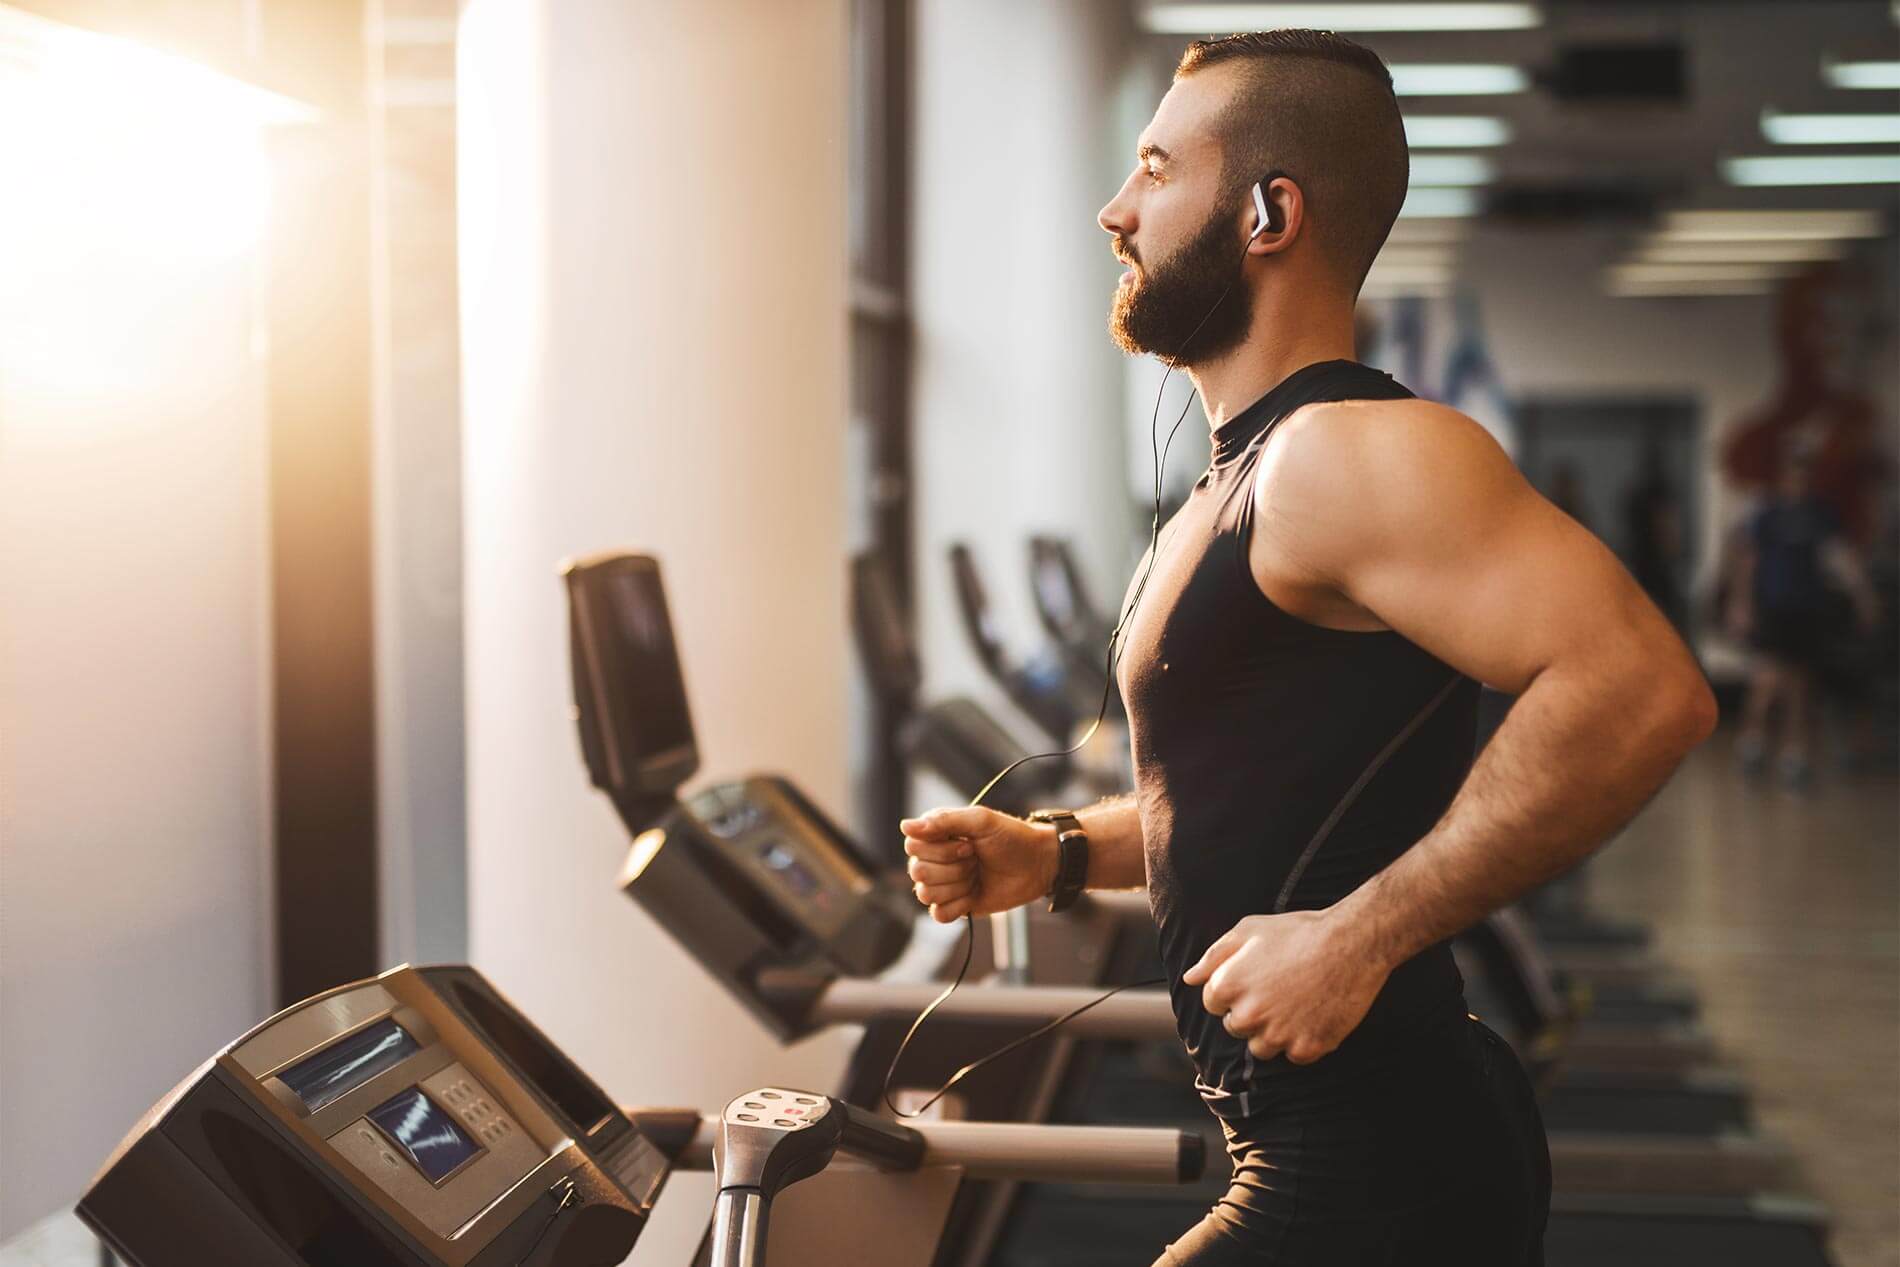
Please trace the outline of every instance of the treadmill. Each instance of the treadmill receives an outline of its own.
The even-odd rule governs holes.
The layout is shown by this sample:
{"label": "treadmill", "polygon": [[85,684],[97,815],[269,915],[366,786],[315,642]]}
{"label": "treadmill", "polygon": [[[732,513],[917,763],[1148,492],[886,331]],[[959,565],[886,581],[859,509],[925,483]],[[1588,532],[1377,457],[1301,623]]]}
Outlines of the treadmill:
{"label": "treadmill", "polygon": [[[872,553],[863,553],[851,560],[850,599],[854,638],[873,689],[901,718],[900,741],[905,759],[938,775],[965,800],[974,798],[998,774],[1030,752],[979,703],[963,695],[920,705],[922,669],[904,614],[887,571]],[[985,802],[1003,812],[1022,816],[1037,807],[1062,800],[1073,773],[1073,761],[1067,754],[1050,753],[1020,766],[992,789]]]}
{"label": "treadmill", "polygon": [[[803,1267],[875,1260],[893,1267],[931,1267],[951,1226],[955,1192],[964,1179],[1035,1178],[1127,1184],[1188,1182],[1204,1161],[1198,1138],[1139,1128],[1063,1128],[958,1122],[900,1124],[820,1094],[776,1085],[747,1090],[710,1115],[694,1109],[624,1110],[472,967],[405,967],[328,991],[280,1012],[220,1050],[156,1104],[115,1149],[76,1207],[79,1216],[128,1267],[616,1267],[637,1245],[674,1170],[714,1170],[719,1184],[696,1263],[718,1267]],[[624,1006],[623,996],[602,991],[599,1007]]]}
{"label": "treadmill", "polygon": [[[936,925],[917,904],[903,875],[879,872],[850,838],[787,779],[763,774],[714,784],[681,799],[678,786],[698,768],[691,718],[657,562],[643,555],[607,553],[569,562],[563,569],[569,597],[575,712],[589,775],[618,808],[633,837],[620,874],[620,885],[767,1030],[786,1043],[833,1023],[868,1025],[837,1094],[846,1102],[875,1106],[904,1029],[931,1003],[954,964],[959,930]],[[986,1119],[1040,1120],[1070,1073],[1076,1040],[1111,1039],[1173,1045],[1176,1025],[1165,993],[1135,990],[1101,1001],[1098,987],[1127,924],[1111,910],[1083,909],[1062,916],[1029,920],[1026,909],[1008,913],[1022,925],[1040,983],[996,985],[1014,941],[1000,937],[986,958],[980,941],[971,947],[975,968],[989,979],[957,991],[934,1012],[932,1040],[906,1057],[906,1086],[938,1086],[965,1064],[1088,1004],[1055,1040],[1013,1052],[958,1088],[956,1112]],[[1015,1194],[1009,1187],[968,1185],[949,1261],[980,1262]]]}
{"label": "treadmill", "polygon": [[1060,654],[1049,648],[1018,664],[1005,647],[969,545],[959,542],[947,549],[960,618],[978,659],[1017,707],[1041,728],[1047,738],[1061,748],[1072,742],[1077,725],[1093,715],[1097,702],[1083,700],[1081,692],[1073,690]]}
{"label": "treadmill", "polygon": [[1106,642],[1098,650],[1095,664],[1080,668],[1060,644],[1049,644],[1021,663],[1014,659],[1004,644],[972,551],[964,543],[955,543],[948,550],[961,620],[979,660],[1016,706],[1039,723],[1058,749],[1072,745],[1100,715],[1103,719],[1078,757],[1077,766],[1091,796],[1109,795],[1129,790],[1133,776],[1125,709],[1105,672]]}
{"label": "treadmill", "polygon": [[[1079,681],[1099,688],[1104,682],[1114,625],[1090,599],[1080,569],[1068,541],[1050,536],[1033,536],[1029,543],[1029,579],[1037,613],[1046,632],[1063,653]],[[1110,716],[1126,717],[1118,691],[1111,695]]]}

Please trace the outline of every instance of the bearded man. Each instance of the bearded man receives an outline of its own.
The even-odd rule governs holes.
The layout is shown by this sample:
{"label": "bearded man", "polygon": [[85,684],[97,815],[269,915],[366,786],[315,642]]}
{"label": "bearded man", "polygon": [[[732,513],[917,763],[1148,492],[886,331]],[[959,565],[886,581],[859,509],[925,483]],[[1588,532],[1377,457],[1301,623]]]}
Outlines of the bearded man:
{"label": "bearded man", "polygon": [[[1089,808],[1017,819],[982,808],[943,809],[903,823],[917,897],[943,922],[1092,888],[1147,887],[1179,1029],[1234,1162],[1233,1186],[1203,1220],[1163,1251],[1156,1267],[1262,1264],[1518,1267],[1541,1263],[1550,1162],[1531,1088],[1512,1050],[1468,1013],[1446,939],[1585,858],[1638,810],[1715,723],[1713,697],[1674,629],[1597,539],[1536,494],[1482,427],[1353,360],[1356,295],[1406,196],[1409,156],[1388,70],[1371,51],[1328,32],[1273,31],[1191,44],[1139,145],[1134,170],[1098,219],[1124,264],[1110,325],[1123,349],[1162,358],[1193,378],[1212,430],[1213,461],[1130,585],[1118,675],[1130,720],[1137,791]],[[1516,705],[1474,764],[1472,753],[1479,683],[1516,695]]]}

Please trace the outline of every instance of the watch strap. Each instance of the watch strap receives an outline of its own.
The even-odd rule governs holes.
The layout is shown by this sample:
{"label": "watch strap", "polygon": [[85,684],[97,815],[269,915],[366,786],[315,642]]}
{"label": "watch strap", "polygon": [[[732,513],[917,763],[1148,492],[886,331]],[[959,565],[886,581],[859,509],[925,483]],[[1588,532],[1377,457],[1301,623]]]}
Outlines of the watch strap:
{"label": "watch strap", "polygon": [[1089,842],[1087,834],[1074,814],[1065,810],[1038,810],[1028,816],[1028,821],[1051,824],[1056,827],[1058,847],[1056,875],[1048,897],[1048,910],[1053,913],[1064,911],[1075,904],[1085,887],[1089,860]]}

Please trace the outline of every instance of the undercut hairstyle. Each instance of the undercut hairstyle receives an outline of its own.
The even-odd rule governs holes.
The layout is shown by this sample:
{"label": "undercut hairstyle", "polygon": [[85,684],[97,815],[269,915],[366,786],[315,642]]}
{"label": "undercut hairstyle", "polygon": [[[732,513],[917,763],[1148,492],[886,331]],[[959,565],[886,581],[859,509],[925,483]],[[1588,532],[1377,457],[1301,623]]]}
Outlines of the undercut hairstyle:
{"label": "undercut hairstyle", "polygon": [[1397,217],[1409,184],[1409,151],[1390,73],[1376,52],[1330,31],[1283,29],[1192,42],[1174,71],[1177,80],[1217,65],[1232,64],[1242,73],[1233,99],[1219,116],[1223,199],[1235,205],[1250,205],[1249,186],[1277,169],[1301,189],[1309,219],[1307,228],[1353,293],[1357,292]]}

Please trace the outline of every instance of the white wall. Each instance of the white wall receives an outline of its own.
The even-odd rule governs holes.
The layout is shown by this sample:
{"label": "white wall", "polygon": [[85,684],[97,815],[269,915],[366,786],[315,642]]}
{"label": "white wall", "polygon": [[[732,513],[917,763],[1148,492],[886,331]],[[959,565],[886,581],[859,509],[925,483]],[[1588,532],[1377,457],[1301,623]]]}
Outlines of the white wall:
{"label": "white wall", "polygon": [[958,617],[944,550],[951,541],[968,540],[985,572],[1000,626],[1018,652],[1039,645],[1041,637],[1027,581],[1027,537],[1051,531],[1074,538],[1098,604],[1117,603],[1127,581],[1133,524],[1124,469],[1123,361],[1105,332],[1107,313],[1118,271],[1095,217],[1119,184],[1114,101],[1130,37],[1120,8],[1087,0],[920,0],[916,7],[912,248],[918,617],[928,694],[972,693],[1005,711],[969,646]]}
{"label": "white wall", "polygon": [[1484,332],[1500,377],[1511,396],[1656,393],[1689,395],[1701,403],[1704,438],[1701,545],[1711,550],[1735,510],[1735,500],[1721,482],[1716,465],[1724,431],[1769,397],[1780,375],[1773,333],[1773,300],[1767,297],[1619,299],[1602,293],[1601,270],[1628,236],[1611,232],[1513,230],[1491,227],[1464,249],[1465,280],[1478,296]]}
{"label": "white wall", "polygon": [[[844,1043],[834,1037],[787,1056],[613,885],[627,839],[610,805],[589,785],[570,718],[564,595],[554,569],[563,556],[620,545],[651,550],[662,558],[707,774],[782,770],[838,812],[849,804],[844,704],[851,659],[844,591],[844,433],[846,417],[845,1],[621,4],[621,0],[473,0],[464,8],[458,50],[471,957],[623,1102],[716,1105],[764,1077],[830,1086],[843,1066]],[[670,1193],[634,1261],[684,1261],[710,1212],[711,1186],[687,1176]]]}
{"label": "white wall", "polygon": [[76,1197],[126,1130],[173,1083],[264,1014],[269,975],[265,855],[269,837],[265,418],[254,332],[252,221],[238,204],[259,169],[239,139],[180,150],[198,134],[145,133],[93,99],[102,121],[47,107],[67,85],[34,83],[31,57],[0,63],[0,166],[9,176],[0,206],[0,1240]]}

